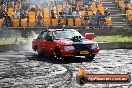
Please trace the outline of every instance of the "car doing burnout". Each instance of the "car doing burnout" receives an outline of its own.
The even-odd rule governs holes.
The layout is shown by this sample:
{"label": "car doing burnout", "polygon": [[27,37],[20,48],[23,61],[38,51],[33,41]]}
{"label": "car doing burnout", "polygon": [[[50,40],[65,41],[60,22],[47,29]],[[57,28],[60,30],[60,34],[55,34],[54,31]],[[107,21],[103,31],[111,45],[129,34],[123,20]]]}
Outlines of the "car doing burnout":
{"label": "car doing burnout", "polygon": [[88,39],[88,34],[85,34],[85,37],[84,37],[77,31],[73,29],[49,29],[42,31],[40,35],[39,35],[37,39],[33,39],[32,43],[32,47],[34,51],[36,51],[39,56],[43,56],[41,55],[46,54],[54,56],[55,59],[62,59],[63,57],[72,56],[76,57],[77,56],[85,56],[85,58],[89,60],[93,60],[95,56],[99,51],[99,48],[97,43]]}

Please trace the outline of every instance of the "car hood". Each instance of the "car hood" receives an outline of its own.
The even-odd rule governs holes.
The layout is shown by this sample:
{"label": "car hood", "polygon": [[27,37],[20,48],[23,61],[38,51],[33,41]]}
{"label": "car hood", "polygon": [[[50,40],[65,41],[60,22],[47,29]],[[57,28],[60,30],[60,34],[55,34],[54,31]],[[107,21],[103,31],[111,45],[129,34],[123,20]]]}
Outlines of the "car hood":
{"label": "car hood", "polygon": [[70,39],[60,39],[56,41],[58,42],[57,43],[63,44],[66,45],[79,44],[94,44],[97,43],[91,40],[86,39],[82,39],[79,41],[74,41]]}

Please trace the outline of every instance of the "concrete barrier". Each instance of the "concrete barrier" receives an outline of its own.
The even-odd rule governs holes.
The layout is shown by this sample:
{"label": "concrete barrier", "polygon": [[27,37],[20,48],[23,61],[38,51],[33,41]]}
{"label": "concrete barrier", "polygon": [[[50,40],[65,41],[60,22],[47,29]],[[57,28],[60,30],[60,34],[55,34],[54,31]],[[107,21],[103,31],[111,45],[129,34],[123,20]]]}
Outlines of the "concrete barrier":
{"label": "concrete barrier", "polygon": [[27,51],[32,50],[32,47],[28,45],[22,44],[11,44],[9,45],[0,45],[0,52],[13,51]]}
{"label": "concrete barrier", "polygon": [[[118,42],[114,43],[98,43],[101,50],[115,49],[132,49],[132,42]],[[0,52],[13,51],[25,51],[32,50],[32,46],[21,44],[17,45],[19,44],[13,44],[9,45],[0,45]]]}
{"label": "concrete barrier", "polygon": [[98,29],[80,29],[79,32],[83,35],[85,35],[85,33],[94,33],[98,36],[110,36],[114,35],[112,36],[117,35],[121,35],[132,36],[132,30],[131,29],[127,30],[129,29],[114,29],[110,30],[106,29],[102,30]]}
{"label": "concrete barrier", "polygon": [[112,42],[110,43],[99,43],[99,46],[101,50],[108,49],[132,49],[132,42]]}
{"label": "concrete barrier", "polygon": [[[132,29],[110,29],[112,30],[106,29],[102,30],[98,29],[84,29],[82,28],[78,30],[84,37],[85,33],[94,33],[98,36],[106,36],[119,35],[123,35],[132,36]],[[31,28],[27,29],[7,29],[0,31],[0,38],[13,38],[17,36],[24,37],[27,35],[28,36],[33,34],[31,32],[33,31],[38,34],[41,33],[42,30],[46,30],[44,29],[36,29],[38,28],[34,29],[29,29]]]}

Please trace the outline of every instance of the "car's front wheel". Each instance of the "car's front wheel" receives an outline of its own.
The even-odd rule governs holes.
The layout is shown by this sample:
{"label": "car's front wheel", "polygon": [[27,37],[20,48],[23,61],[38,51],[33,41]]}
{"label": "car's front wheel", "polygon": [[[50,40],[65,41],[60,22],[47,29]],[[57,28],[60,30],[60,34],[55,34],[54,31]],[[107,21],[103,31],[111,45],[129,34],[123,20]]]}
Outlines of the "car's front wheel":
{"label": "car's front wheel", "polygon": [[95,56],[96,55],[86,55],[85,58],[89,61],[93,61]]}
{"label": "car's front wheel", "polygon": [[54,51],[54,58],[57,60],[61,60],[62,58],[61,52],[59,48],[56,48]]}

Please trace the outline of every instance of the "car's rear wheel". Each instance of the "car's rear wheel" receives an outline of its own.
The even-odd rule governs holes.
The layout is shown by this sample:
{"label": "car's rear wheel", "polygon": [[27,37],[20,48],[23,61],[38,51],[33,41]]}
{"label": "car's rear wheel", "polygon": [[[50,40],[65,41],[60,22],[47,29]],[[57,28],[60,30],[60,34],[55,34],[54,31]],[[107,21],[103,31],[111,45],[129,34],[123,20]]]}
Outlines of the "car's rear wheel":
{"label": "car's rear wheel", "polygon": [[85,58],[89,61],[93,61],[95,56],[96,55],[86,55]]}
{"label": "car's rear wheel", "polygon": [[62,58],[61,52],[59,48],[56,48],[54,51],[54,58],[57,60],[61,60]]}
{"label": "car's rear wheel", "polygon": [[36,51],[39,57],[42,57],[43,55],[43,53],[41,47],[37,47]]}

